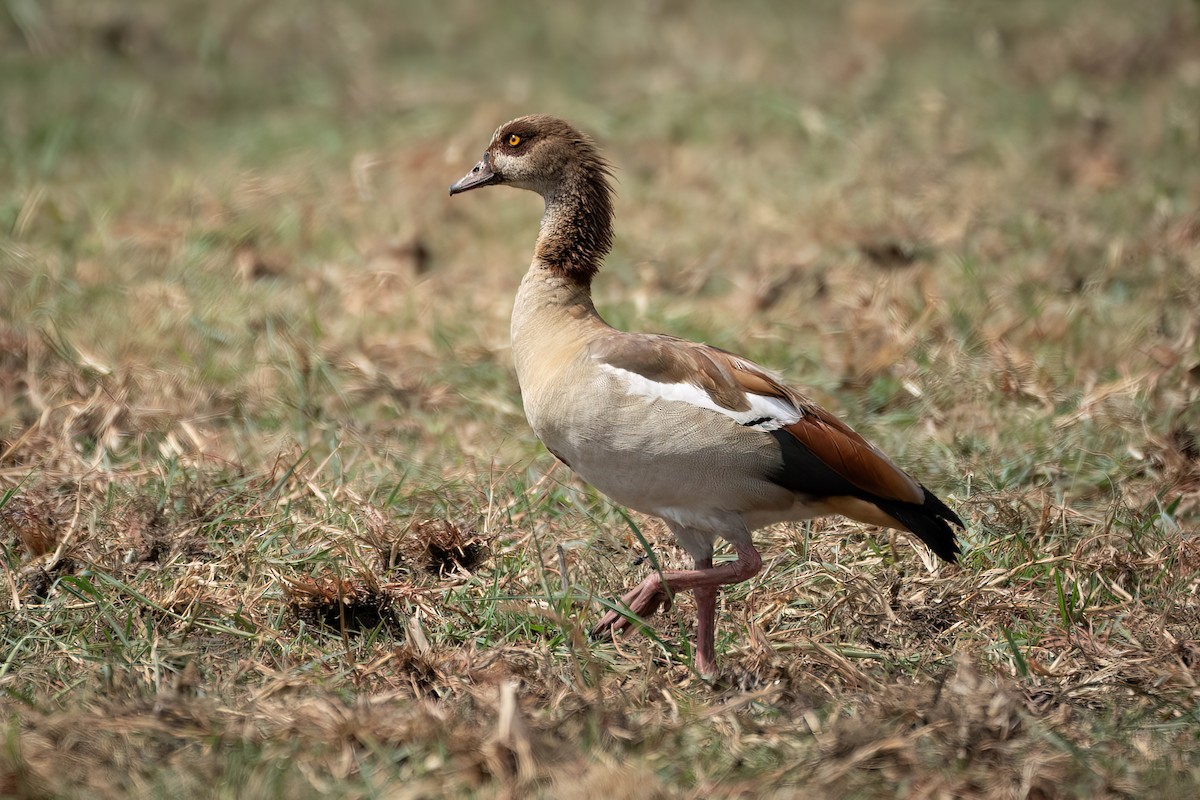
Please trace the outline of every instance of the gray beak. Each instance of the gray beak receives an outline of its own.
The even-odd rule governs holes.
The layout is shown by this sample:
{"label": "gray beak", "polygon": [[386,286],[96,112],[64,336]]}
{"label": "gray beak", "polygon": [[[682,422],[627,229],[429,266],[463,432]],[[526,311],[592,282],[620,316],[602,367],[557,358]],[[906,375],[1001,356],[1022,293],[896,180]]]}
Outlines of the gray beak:
{"label": "gray beak", "polygon": [[490,154],[485,152],[481,161],[473,167],[471,171],[461,179],[450,186],[449,191],[450,196],[494,183],[498,180],[498,176],[492,171],[490,163]]}

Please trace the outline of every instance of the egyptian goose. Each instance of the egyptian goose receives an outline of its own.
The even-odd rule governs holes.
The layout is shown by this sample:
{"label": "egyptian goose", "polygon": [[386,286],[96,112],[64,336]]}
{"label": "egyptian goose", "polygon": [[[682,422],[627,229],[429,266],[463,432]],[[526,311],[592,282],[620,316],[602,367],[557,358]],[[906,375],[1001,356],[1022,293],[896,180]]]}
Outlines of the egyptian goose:
{"label": "egyptian goose", "polygon": [[[752,578],[763,566],[750,532],[772,523],[839,514],[861,522],[912,532],[945,561],[954,562],[959,548],[952,525],[964,527],[956,513],[851,428],[755,363],[724,350],[666,335],[621,332],[606,324],[594,307],[590,285],[613,241],[611,169],[590,138],[559,118],[537,115],[516,119],[498,128],[477,166],[449,188],[451,195],[490,185],[508,185],[537,192],[546,201],[532,262],[517,294],[510,325],[517,376],[529,425],[551,453],[615,502],[662,519],[696,564],[693,570],[654,572],[620,600],[626,610],[609,610],[591,632],[595,637],[612,635],[670,605],[674,593],[692,590],[698,608],[694,668],[704,676],[716,673],[714,631],[717,588]],[[714,542],[722,536],[737,552],[737,561],[712,566]]]}

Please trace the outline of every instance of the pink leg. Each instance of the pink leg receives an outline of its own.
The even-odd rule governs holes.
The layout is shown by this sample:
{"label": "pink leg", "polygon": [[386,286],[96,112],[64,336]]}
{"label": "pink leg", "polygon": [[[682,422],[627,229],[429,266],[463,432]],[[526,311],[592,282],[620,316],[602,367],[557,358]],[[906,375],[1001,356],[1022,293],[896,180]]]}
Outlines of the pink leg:
{"label": "pink leg", "polygon": [[[695,668],[702,675],[716,675],[715,630],[715,618],[718,589],[714,587],[694,589],[694,594],[697,611],[697,624],[695,650]],[[696,570],[712,569],[712,559],[696,559],[695,566]]]}
{"label": "pink leg", "polygon": [[[644,620],[661,608],[669,609],[672,595],[681,591],[694,591],[697,600],[698,618],[696,652],[696,669],[703,674],[714,674],[716,669],[714,636],[716,596],[719,586],[741,582],[757,574],[761,569],[761,556],[749,542],[733,544],[739,557],[737,561],[712,568],[710,560],[697,560],[695,569],[651,574],[638,586],[623,597],[621,602],[631,613]],[[630,629],[632,624],[629,618],[616,610],[609,610],[591,631],[593,638],[604,638]]]}

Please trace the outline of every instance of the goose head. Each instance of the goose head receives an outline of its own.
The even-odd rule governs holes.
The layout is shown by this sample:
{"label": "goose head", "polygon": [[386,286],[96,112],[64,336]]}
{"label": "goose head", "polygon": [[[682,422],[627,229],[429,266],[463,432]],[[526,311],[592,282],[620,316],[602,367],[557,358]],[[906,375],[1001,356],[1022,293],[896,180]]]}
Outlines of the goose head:
{"label": "goose head", "polygon": [[497,128],[481,160],[461,179],[449,187],[449,194],[453,195],[484,186],[502,184],[530,190],[548,199],[581,177],[597,171],[607,175],[608,167],[597,151],[591,139],[562,119],[545,115],[530,115],[513,120]]}

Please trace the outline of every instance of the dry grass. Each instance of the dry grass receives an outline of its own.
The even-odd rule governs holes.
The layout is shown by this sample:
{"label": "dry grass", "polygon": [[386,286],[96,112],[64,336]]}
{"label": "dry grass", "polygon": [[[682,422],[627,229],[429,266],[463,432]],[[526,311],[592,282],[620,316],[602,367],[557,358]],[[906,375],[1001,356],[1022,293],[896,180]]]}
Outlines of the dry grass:
{"label": "dry grass", "polygon": [[[1190,797],[1200,788],[1200,447],[1200,13],[1194,3],[1012,3],[969,9],[938,0],[808,5],[618,4],[599,17],[563,7],[470,2],[310,6],[229,0],[142,5],[9,2],[0,12],[0,234],[0,693],[0,795],[16,797],[728,797]],[[501,121],[533,110],[561,113],[596,133],[619,168],[618,246],[597,286],[598,302],[614,325],[697,337],[776,365],[918,473],[971,522],[962,566],[939,566],[903,539],[831,519],[763,532],[764,575],[723,595],[717,644],[727,671],[711,686],[690,671],[688,597],[646,636],[593,645],[584,635],[609,598],[644,574],[643,534],[668,566],[684,559],[655,521],[625,516],[553,463],[527,432],[509,362],[506,315],[536,227],[537,199],[499,190],[452,203],[444,195]]]}

